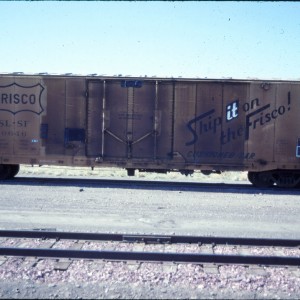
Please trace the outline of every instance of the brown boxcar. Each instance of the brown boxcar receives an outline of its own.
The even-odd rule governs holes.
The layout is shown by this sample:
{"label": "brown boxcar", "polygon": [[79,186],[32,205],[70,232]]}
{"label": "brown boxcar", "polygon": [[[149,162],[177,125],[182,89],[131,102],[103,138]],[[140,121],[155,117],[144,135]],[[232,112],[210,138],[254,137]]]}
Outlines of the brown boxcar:
{"label": "brown boxcar", "polygon": [[12,178],[17,174],[20,164],[104,167],[118,167],[127,169],[129,175],[134,175],[134,170],[158,172],[178,171],[184,174],[189,174],[196,170],[201,170],[204,174],[229,170],[248,171],[248,178],[255,186],[269,186],[275,183],[283,187],[294,187],[300,182],[300,81],[205,79],[160,78],[138,77],[110,77],[96,76],[0,74],[0,179]]}

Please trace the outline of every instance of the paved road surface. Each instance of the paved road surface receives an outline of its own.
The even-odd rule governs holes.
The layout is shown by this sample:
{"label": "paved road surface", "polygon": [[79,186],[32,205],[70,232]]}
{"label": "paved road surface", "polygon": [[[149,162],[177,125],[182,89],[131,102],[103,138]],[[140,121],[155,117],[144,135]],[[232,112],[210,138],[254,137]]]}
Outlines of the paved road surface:
{"label": "paved road surface", "polygon": [[51,228],[63,230],[101,232],[183,234],[223,236],[238,236],[292,238],[300,238],[300,190],[289,191],[275,190],[260,190],[252,187],[241,189],[237,187],[223,189],[223,185],[199,188],[197,191],[170,187],[166,182],[166,186],[150,189],[137,188],[130,185],[120,188],[90,184],[86,180],[80,181],[76,180],[67,186],[45,181],[41,184],[26,182],[21,180],[16,184],[2,182],[0,198],[0,229],[18,229]]}

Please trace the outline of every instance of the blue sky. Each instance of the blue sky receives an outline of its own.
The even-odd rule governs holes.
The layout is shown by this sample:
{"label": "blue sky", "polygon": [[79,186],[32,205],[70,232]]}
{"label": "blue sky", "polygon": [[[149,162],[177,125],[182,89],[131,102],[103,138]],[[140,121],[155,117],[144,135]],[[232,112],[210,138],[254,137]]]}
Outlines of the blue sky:
{"label": "blue sky", "polygon": [[93,73],[111,75],[119,74],[137,76],[185,77],[216,78],[228,77],[237,78],[300,79],[300,2],[205,2],[197,1],[193,2],[143,1],[134,2],[118,1],[63,2],[49,1],[27,2],[23,1],[11,2],[0,1],[0,53],[1,59],[0,72],[17,72],[34,73],[38,72],[88,74]]}

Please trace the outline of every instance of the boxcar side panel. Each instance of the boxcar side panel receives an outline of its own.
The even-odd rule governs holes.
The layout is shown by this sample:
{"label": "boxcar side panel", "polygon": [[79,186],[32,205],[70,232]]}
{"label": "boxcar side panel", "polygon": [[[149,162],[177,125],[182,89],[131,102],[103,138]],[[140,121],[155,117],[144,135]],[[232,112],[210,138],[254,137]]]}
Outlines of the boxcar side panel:
{"label": "boxcar side panel", "polygon": [[184,156],[190,163],[203,166],[213,164],[217,161],[219,161],[219,156],[221,149],[219,136],[220,137],[222,125],[220,120],[222,113],[222,85],[219,83],[208,83],[204,82],[195,84],[195,102],[192,107],[193,111],[185,122],[184,126],[185,132],[184,131],[185,141],[185,151]]}
{"label": "boxcar side panel", "polygon": [[105,113],[107,117],[107,121],[105,129],[104,144],[104,155],[103,159],[118,161],[121,161],[127,158],[127,138],[128,131],[127,129],[128,99],[132,100],[132,96],[127,93],[128,92],[126,88],[122,88],[119,80],[112,81],[107,81],[104,99],[106,108]]}
{"label": "boxcar side panel", "polygon": [[[194,161],[193,157],[186,154],[190,151],[195,152],[195,145],[196,141],[193,135],[188,132],[188,127],[192,120],[194,120],[196,116],[195,114],[197,91],[197,86],[195,83],[183,82],[177,82],[175,88],[175,107],[174,130],[173,137],[174,141],[173,152],[174,157],[173,158],[175,162],[183,164],[188,163],[193,163]],[[196,130],[193,123],[192,125],[190,125],[194,127],[192,129],[193,133]]]}
{"label": "boxcar side panel", "polygon": [[245,128],[246,126],[245,140],[247,147],[249,153],[255,153],[254,165],[254,169],[259,170],[266,170],[274,168],[274,151],[275,125],[275,119],[272,118],[272,113],[276,108],[276,97],[277,85],[273,84],[259,83],[251,83],[250,93],[250,97],[249,101],[250,105],[246,115],[246,119]]}
{"label": "boxcar side panel", "polygon": [[276,109],[270,114],[274,119],[275,127],[274,159],[277,165],[275,166],[281,169],[288,168],[294,169],[299,167],[299,156],[297,159],[297,147],[300,146],[300,86],[297,84],[277,84],[276,103]]}
{"label": "boxcar side panel", "polygon": [[155,134],[154,138],[155,144],[155,159],[160,162],[163,161],[170,163],[172,157],[173,149],[173,134],[174,112],[174,83],[169,81],[165,82],[159,81],[157,87],[157,106],[155,109],[154,124],[155,122]]}
{"label": "boxcar side panel", "polygon": [[[45,85],[47,88],[47,112],[46,116],[43,121],[46,125],[48,131],[46,141],[46,155],[49,156],[49,162],[51,157],[55,155],[60,157],[65,155],[64,136],[66,113],[66,80],[62,78],[49,78],[49,77],[44,80]],[[53,158],[54,161],[57,158]]]}
{"label": "boxcar side panel", "polygon": [[[103,139],[105,125],[104,121],[103,96],[104,98],[105,83],[104,81],[96,80],[88,80],[86,84],[87,84],[87,99],[86,108],[83,110],[86,111],[86,155],[89,157],[103,157],[103,151],[104,153],[103,144],[104,137]],[[107,119],[108,115],[106,112],[105,116]]]}
{"label": "boxcar side panel", "polygon": [[64,138],[65,154],[72,157],[77,156],[86,156],[86,149],[85,145],[86,139],[86,99],[85,95],[86,83],[84,79],[78,78],[72,78],[66,81],[66,114],[65,119]]}
{"label": "boxcar side panel", "polygon": [[133,98],[133,103],[132,107],[129,106],[128,116],[127,135],[129,145],[129,156],[139,160],[142,159],[144,163],[148,164],[148,163],[153,161],[155,157],[155,137],[154,133],[155,117],[156,89],[155,81],[151,81],[149,82],[144,82],[140,88],[132,88]]}
{"label": "boxcar side panel", "polygon": [[[222,129],[223,98],[222,84],[217,82],[213,83],[207,82],[197,83],[197,94],[194,119],[190,119],[186,126],[190,139],[186,144],[188,148],[187,156],[189,157],[193,157],[193,163],[203,166],[210,166],[209,168],[214,169],[213,165],[222,159],[222,150],[220,140]],[[192,146],[192,142],[194,142],[194,150],[188,149]]]}
{"label": "boxcar side panel", "polygon": [[[245,149],[245,117],[246,113],[244,108],[249,102],[249,83],[237,82],[239,83],[223,83],[223,107],[222,114],[220,118],[222,125],[222,131],[220,137],[220,141],[222,149],[220,159],[218,163],[221,166],[230,166],[234,168],[238,167],[241,168],[250,161],[253,161],[254,157],[254,153],[248,153]],[[221,106],[220,102],[217,106]]]}

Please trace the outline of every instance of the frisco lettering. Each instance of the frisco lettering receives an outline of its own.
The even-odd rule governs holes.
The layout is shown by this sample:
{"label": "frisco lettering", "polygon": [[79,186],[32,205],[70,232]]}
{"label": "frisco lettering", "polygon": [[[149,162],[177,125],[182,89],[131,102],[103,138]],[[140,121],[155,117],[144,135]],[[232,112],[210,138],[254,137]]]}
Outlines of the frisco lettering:
{"label": "frisco lettering", "polygon": [[[271,108],[271,103],[260,107],[259,99],[255,99],[251,101],[251,107],[250,104],[246,106],[247,103],[242,106],[242,110],[246,113],[246,120],[245,124],[240,124],[240,126],[231,126],[224,129],[223,126],[223,121],[221,116],[215,116],[215,110],[213,109],[198,116],[187,123],[187,127],[192,135],[192,139],[186,143],[186,146],[194,145],[198,140],[199,136],[209,133],[217,134],[217,132],[220,132],[220,141],[222,145],[229,143],[243,136],[248,141],[251,131],[270,123],[283,115],[292,108],[290,106],[291,103],[290,94],[288,94],[288,101],[287,105],[282,105],[277,108]],[[230,121],[238,117],[239,100],[236,100],[227,106],[226,117],[226,122]]]}
{"label": "frisco lettering", "polygon": [[22,93],[24,94],[13,93],[15,94],[9,93],[2,93],[0,97],[1,104],[29,104],[34,105],[36,102],[36,95],[34,94],[28,94]]}

